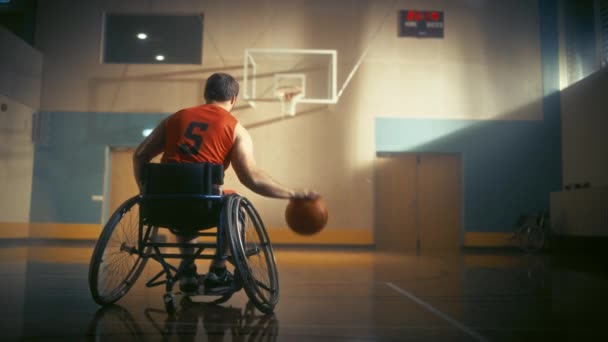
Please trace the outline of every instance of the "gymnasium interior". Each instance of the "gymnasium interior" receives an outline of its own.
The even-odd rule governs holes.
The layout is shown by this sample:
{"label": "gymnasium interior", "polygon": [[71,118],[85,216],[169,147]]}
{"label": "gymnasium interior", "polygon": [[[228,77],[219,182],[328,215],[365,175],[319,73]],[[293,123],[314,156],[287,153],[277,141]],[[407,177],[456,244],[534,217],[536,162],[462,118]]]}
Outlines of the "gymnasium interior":
{"label": "gymnasium interior", "polygon": [[[0,341],[174,341],[600,341],[608,337],[603,316],[608,300],[608,271],[604,252],[608,237],[608,0],[59,0],[0,0],[0,280]],[[251,135],[258,166],[282,184],[320,193],[329,214],[325,228],[313,235],[300,235],[288,227],[285,216],[288,201],[262,197],[242,185],[231,167],[225,173],[224,186],[251,200],[263,221],[276,259],[281,296],[272,313],[262,313],[241,290],[221,305],[182,300],[172,313],[163,304],[163,288],[145,285],[162,267],[151,259],[128,292],[112,305],[98,305],[90,293],[90,268],[101,232],[118,207],[139,192],[133,176],[132,152],[164,118],[182,109],[202,104],[206,79],[216,72],[231,74],[241,86],[232,114]],[[291,100],[279,90],[296,86],[301,92]],[[160,230],[162,241],[175,241],[172,233]],[[204,270],[207,261],[198,260],[199,269]]]}

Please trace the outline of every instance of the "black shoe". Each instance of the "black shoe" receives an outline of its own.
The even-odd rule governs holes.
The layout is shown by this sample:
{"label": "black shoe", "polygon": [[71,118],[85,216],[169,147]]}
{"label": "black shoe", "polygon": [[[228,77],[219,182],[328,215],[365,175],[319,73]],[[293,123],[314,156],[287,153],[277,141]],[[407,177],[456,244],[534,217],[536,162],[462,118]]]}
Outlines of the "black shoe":
{"label": "black shoe", "polygon": [[204,281],[204,289],[206,294],[220,294],[227,291],[231,288],[233,281],[234,277],[229,271],[225,269],[211,271],[206,274]]}
{"label": "black shoe", "polygon": [[180,286],[180,290],[183,294],[188,295],[196,295],[198,291],[198,277],[195,264],[191,264],[185,266],[183,271],[179,278]]}

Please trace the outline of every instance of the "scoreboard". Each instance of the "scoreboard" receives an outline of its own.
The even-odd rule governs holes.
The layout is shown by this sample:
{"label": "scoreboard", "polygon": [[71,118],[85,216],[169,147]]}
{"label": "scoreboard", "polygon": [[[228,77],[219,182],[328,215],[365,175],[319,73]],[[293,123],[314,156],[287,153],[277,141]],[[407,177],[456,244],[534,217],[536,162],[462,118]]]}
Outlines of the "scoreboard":
{"label": "scoreboard", "polygon": [[408,10],[401,10],[398,14],[398,37],[405,37],[430,38],[444,38],[444,13],[441,11],[430,11]]}

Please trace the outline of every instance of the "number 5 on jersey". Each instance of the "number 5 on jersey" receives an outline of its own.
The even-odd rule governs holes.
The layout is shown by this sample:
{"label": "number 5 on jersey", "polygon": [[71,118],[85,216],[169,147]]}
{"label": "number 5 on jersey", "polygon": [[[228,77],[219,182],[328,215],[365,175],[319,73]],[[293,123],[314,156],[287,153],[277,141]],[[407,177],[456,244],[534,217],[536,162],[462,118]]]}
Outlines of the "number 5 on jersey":
{"label": "number 5 on jersey", "polygon": [[180,149],[183,153],[187,154],[194,155],[198,154],[200,148],[203,142],[202,132],[206,131],[208,127],[208,124],[200,122],[191,122],[188,126],[184,135],[187,142],[180,145]]}

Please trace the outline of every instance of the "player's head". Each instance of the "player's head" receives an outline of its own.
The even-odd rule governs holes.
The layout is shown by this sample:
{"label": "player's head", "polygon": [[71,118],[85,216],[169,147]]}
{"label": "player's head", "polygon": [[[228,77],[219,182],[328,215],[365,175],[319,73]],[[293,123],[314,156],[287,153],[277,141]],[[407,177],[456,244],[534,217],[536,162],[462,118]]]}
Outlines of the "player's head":
{"label": "player's head", "polygon": [[239,85],[235,78],[228,74],[224,73],[215,73],[208,78],[206,82],[204,94],[205,101],[208,103],[218,102],[235,101],[239,91]]}

